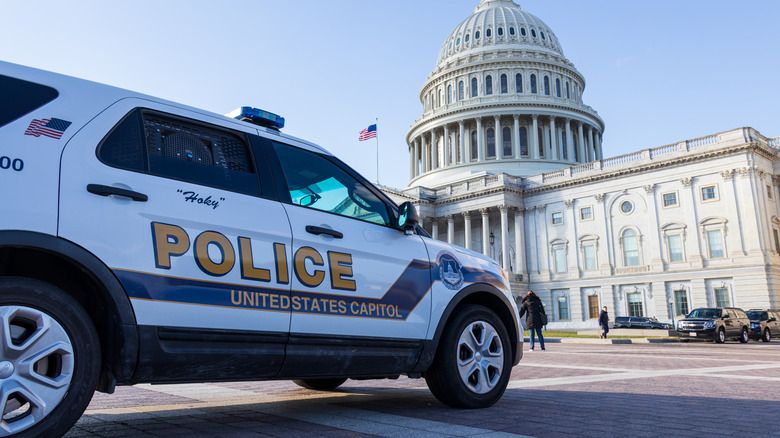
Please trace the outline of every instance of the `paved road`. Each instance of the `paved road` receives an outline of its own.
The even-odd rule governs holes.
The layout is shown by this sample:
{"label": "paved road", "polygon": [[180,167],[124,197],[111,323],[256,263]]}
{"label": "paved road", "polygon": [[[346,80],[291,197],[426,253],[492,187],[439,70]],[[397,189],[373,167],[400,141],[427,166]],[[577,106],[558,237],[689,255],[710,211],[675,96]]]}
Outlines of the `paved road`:
{"label": "paved road", "polygon": [[371,436],[415,438],[464,436],[495,437],[522,436],[545,437],[579,436],[586,437],[757,437],[780,436],[780,342],[735,344],[548,344],[546,352],[526,352],[521,364],[514,369],[507,393],[497,405],[488,409],[467,411],[448,408],[434,400],[422,380],[404,378],[380,381],[349,381],[337,392],[320,392],[302,389],[289,382],[230,383],[178,385],[143,385],[119,388],[114,395],[97,394],[86,413],[66,437],[138,437],[142,436],[221,437],[281,436],[286,437],[332,437]]}

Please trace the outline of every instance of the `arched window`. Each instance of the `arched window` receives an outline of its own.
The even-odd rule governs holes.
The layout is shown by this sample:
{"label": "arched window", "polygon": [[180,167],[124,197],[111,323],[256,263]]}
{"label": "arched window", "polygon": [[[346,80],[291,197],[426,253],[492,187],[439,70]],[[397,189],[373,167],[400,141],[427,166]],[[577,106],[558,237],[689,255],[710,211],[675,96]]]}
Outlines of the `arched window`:
{"label": "arched window", "polygon": [[538,127],[537,135],[538,143],[538,147],[539,157],[544,158],[545,155],[544,151],[543,132],[541,127]]}
{"label": "arched window", "polygon": [[480,32],[479,30],[475,32],[475,40],[479,40],[480,38]]}
{"label": "arched window", "polygon": [[470,38],[470,34],[467,33],[465,36],[465,42],[468,43]]}
{"label": "arched window", "polygon": [[504,127],[502,130],[502,134],[503,156],[506,157],[512,157],[512,148],[511,129],[508,127]]}
{"label": "arched window", "polygon": [[525,28],[521,28],[521,34],[522,36],[526,36],[527,35],[526,30]]}
{"label": "arched window", "polygon": [[472,129],[471,134],[471,145],[470,143],[471,151],[471,160],[473,161],[477,160],[478,156],[478,150],[477,131]]}
{"label": "arched window", "polygon": [[447,102],[448,104],[452,103],[452,86],[450,83],[447,88]]}
{"label": "arched window", "polygon": [[458,98],[459,100],[463,100],[464,98],[464,82],[461,80],[458,85]]}
{"label": "arched window", "polygon": [[524,156],[528,156],[528,146],[527,131],[526,127],[520,127],[519,130],[519,140],[518,138],[520,149],[520,154]]}
{"label": "arched window", "polygon": [[562,146],[562,152],[563,158],[564,160],[568,160],[568,155],[567,140],[566,135],[561,136]]}
{"label": "arched window", "polygon": [[556,95],[559,99],[561,96],[561,84],[560,79],[556,78]]}
{"label": "arched window", "polygon": [[638,238],[636,232],[631,229],[626,229],[621,236],[624,256],[624,266],[635,266],[639,265],[639,253]]}
{"label": "arched window", "polygon": [[577,139],[575,135],[572,135],[572,147],[574,151],[575,159],[576,163],[580,161],[579,153],[577,145]]}
{"label": "arched window", "polygon": [[550,94],[550,85],[549,78],[548,76],[544,76],[544,94],[549,96]]}
{"label": "arched window", "polygon": [[536,32],[535,29],[532,29],[531,32],[532,37],[536,38],[537,34],[536,36]]}
{"label": "arched window", "polygon": [[486,29],[485,33],[487,38],[490,38],[492,35],[492,31],[489,27],[488,29]]}
{"label": "arched window", "polygon": [[456,40],[456,46],[459,46],[460,44],[460,42],[461,40],[459,36]]}
{"label": "arched window", "polygon": [[490,75],[489,74],[486,78],[485,86],[486,90],[485,91],[485,95],[491,95],[493,91],[492,88],[492,76]]}
{"label": "arched window", "polygon": [[518,73],[517,75],[516,73],[515,83],[516,89],[516,93],[522,93],[523,91],[523,86],[522,75]]}
{"label": "arched window", "polygon": [[508,85],[507,76],[506,74],[502,74],[500,78],[500,92],[505,95],[508,91]]}
{"label": "arched window", "polygon": [[566,98],[569,99],[570,99],[570,95],[569,82],[567,81],[565,85],[566,93]]}
{"label": "arched window", "polygon": [[477,86],[477,82],[478,82],[476,78],[472,78],[471,83],[471,91],[470,93],[471,97],[477,97],[477,93],[478,89]]}
{"label": "arched window", "polygon": [[537,83],[536,76],[537,75],[533,74],[530,76],[531,88],[531,93],[533,94],[537,94]]}
{"label": "arched window", "polygon": [[544,32],[542,31],[539,33],[541,34],[541,38],[544,40],[546,39],[545,36]]}
{"label": "arched window", "polygon": [[510,26],[509,31],[510,36],[514,36],[515,34],[515,28]]}
{"label": "arched window", "polygon": [[499,27],[497,31],[498,35],[499,36],[503,36],[503,34],[504,32],[502,27]]}
{"label": "arched window", "polygon": [[494,129],[490,128],[486,129],[487,146],[487,158],[496,158],[496,142],[495,133]]}

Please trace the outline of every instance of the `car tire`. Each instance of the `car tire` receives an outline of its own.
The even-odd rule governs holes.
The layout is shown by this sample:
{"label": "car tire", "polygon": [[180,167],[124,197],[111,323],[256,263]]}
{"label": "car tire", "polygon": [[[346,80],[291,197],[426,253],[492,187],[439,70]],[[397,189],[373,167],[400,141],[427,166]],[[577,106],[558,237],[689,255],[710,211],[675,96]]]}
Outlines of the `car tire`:
{"label": "car tire", "polygon": [[743,327],[741,333],[739,340],[740,343],[747,343],[749,340],[749,334],[747,328]]}
{"label": "car tire", "polygon": [[761,338],[763,342],[770,342],[772,337],[770,329],[766,328]]}
{"label": "car tire", "polygon": [[726,339],[725,331],[723,328],[719,328],[721,329],[718,329],[717,336],[715,340],[715,342],[720,344],[724,343]]}
{"label": "car tire", "polygon": [[347,378],[323,378],[319,379],[301,379],[293,380],[293,383],[301,387],[308,389],[322,391],[328,391],[333,390],[337,388],[346,382]]}
{"label": "car tire", "polygon": [[59,288],[41,281],[16,277],[1,277],[0,282],[0,333],[5,332],[0,338],[0,351],[4,352],[0,360],[0,434],[17,437],[62,436],[76,423],[87,407],[96,389],[101,364],[99,339],[94,326],[86,312],[76,300]]}
{"label": "car tire", "polygon": [[458,311],[448,323],[441,338],[433,364],[424,375],[429,388],[435,397],[443,403],[458,408],[472,409],[490,407],[502,397],[508,383],[512,366],[512,352],[507,331],[502,321],[488,308],[478,305],[467,305]]}

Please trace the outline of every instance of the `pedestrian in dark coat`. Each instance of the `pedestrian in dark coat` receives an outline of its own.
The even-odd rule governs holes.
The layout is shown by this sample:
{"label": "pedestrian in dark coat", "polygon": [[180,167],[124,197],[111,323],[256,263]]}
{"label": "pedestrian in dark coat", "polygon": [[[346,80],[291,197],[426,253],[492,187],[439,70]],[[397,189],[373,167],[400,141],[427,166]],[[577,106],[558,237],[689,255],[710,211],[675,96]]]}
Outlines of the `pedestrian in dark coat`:
{"label": "pedestrian in dark coat", "polygon": [[608,325],[609,321],[609,317],[607,309],[605,305],[599,315],[598,322],[603,332],[599,337],[606,339],[609,329]]}
{"label": "pedestrian in dark coat", "polygon": [[544,339],[542,335],[542,328],[545,326],[542,315],[546,315],[541,299],[533,292],[529,290],[522,302],[519,316],[521,317],[526,313],[526,327],[529,331],[530,341],[530,351],[534,351],[535,341],[535,332],[538,337],[542,352],[545,351]]}

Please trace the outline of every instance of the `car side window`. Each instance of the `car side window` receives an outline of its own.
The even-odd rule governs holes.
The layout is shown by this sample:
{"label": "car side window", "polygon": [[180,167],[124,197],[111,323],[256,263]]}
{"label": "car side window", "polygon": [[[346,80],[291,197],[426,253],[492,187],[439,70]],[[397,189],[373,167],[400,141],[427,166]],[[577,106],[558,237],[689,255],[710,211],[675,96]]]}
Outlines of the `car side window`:
{"label": "car side window", "polygon": [[98,148],[98,157],[106,164],[115,167],[252,195],[260,195],[259,183],[251,157],[248,138],[246,134],[193,120],[148,110],[136,109],[127,115],[103,140]]}
{"label": "car side window", "polygon": [[273,145],[280,162],[293,204],[382,225],[390,225],[387,205],[361,182],[348,173],[332,160],[313,152],[273,141]]}

